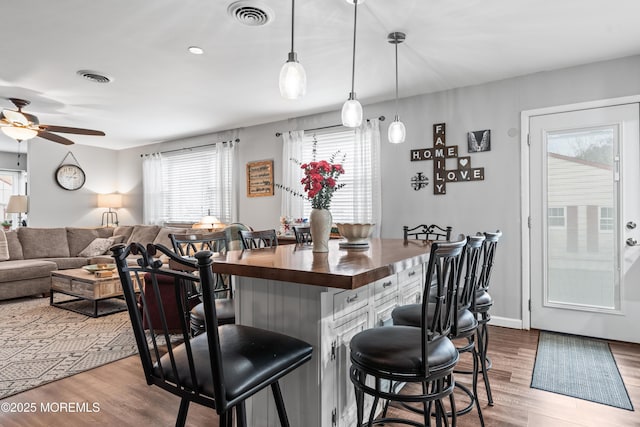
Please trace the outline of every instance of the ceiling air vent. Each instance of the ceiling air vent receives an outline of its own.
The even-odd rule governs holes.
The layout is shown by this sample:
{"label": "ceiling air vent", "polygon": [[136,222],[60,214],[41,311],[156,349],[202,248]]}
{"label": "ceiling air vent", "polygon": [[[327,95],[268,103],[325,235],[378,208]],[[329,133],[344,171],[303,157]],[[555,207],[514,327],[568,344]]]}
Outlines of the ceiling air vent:
{"label": "ceiling air vent", "polygon": [[94,71],[86,70],[79,70],[76,74],[90,81],[97,83],[109,83],[113,81],[113,78],[104,75]]}
{"label": "ceiling air vent", "polygon": [[274,15],[273,11],[263,4],[255,0],[248,1],[237,1],[229,5],[227,11],[232,18],[244,25],[249,26],[263,26],[269,23],[274,19]]}

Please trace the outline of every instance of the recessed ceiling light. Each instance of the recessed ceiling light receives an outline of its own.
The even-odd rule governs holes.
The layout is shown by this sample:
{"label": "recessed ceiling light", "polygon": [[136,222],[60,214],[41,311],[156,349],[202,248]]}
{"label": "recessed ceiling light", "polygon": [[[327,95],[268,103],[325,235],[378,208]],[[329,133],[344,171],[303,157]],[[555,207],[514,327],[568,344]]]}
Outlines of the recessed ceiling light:
{"label": "recessed ceiling light", "polygon": [[188,49],[189,52],[195,55],[200,55],[204,53],[204,50],[201,48],[197,46],[190,46]]}

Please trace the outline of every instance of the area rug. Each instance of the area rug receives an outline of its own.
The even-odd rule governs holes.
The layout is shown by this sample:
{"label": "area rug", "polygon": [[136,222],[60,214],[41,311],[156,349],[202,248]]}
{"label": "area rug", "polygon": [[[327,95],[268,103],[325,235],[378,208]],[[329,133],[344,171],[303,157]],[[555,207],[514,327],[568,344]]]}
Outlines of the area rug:
{"label": "area rug", "polygon": [[[137,353],[137,349],[127,312],[120,312],[97,318],[93,318],[63,309],[49,306],[49,298],[29,298],[0,302],[0,399],[38,386],[53,381],[112,362]],[[126,304],[120,300],[106,300],[99,303],[99,313],[104,310],[112,310],[116,304]],[[87,304],[87,302],[79,302],[73,304]]]}
{"label": "area rug", "polygon": [[541,331],[539,340],[531,387],[603,404],[619,408],[633,411],[633,407],[611,351],[607,342],[578,336]]}

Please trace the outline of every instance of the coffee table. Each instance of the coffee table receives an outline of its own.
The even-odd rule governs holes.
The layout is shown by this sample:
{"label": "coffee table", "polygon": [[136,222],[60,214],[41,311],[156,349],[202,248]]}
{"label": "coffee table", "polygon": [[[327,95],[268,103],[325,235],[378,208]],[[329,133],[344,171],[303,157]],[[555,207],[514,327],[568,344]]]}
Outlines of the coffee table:
{"label": "coffee table", "polygon": [[[50,305],[83,314],[94,318],[127,310],[126,305],[110,310],[98,314],[98,302],[109,299],[118,298],[123,299],[123,292],[119,276],[116,271],[112,277],[100,278],[84,269],[73,269],[59,270],[51,272]],[[82,300],[91,302],[92,311],[81,310],[74,307],[68,306],[66,304]],[[56,292],[76,297],[69,300],[54,302],[54,293]]]}

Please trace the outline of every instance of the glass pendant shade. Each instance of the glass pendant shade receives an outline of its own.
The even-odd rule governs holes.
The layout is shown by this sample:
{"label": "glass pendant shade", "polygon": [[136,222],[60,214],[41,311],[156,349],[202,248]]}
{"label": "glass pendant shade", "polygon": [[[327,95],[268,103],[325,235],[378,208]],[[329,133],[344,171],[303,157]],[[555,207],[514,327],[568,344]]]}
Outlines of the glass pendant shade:
{"label": "glass pendant shade", "polygon": [[358,100],[354,96],[350,96],[348,100],[344,104],[342,108],[342,122],[343,126],[352,128],[360,126],[362,122],[363,118],[363,110],[361,105]]}
{"label": "glass pendant shade", "polygon": [[388,130],[388,138],[390,143],[396,144],[403,143],[406,137],[406,129],[404,124],[400,121],[397,116],[394,121],[389,125]]}
{"label": "glass pendant shade", "polygon": [[3,127],[1,128],[4,134],[16,140],[23,141],[31,139],[37,136],[38,132],[35,130],[27,128],[19,127],[7,126],[9,127]]}
{"label": "glass pendant shade", "polygon": [[293,60],[290,52],[289,59],[283,66],[280,71],[279,84],[280,92],[282,97],[288,99],[296,99],[306,94],[306,73],[302,65],[294,59]]}

